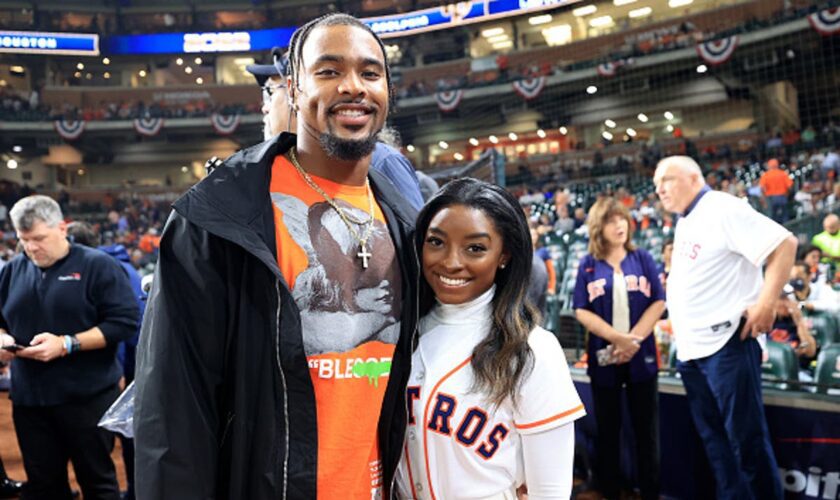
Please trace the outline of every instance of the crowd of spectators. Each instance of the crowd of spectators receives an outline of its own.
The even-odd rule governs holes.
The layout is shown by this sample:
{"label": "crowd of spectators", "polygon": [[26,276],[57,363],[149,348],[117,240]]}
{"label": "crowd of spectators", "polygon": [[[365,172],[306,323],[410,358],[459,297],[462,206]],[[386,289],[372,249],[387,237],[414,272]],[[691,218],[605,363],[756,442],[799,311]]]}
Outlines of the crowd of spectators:
{"label": "crowd of spectators", "polygon": [[27,99],[13,91],[0,89],[0,121],[20,121],[75,120],[79,119],[87,121],[96,120],[131,120],[139,118],[184,118],[207,117],[215,113],[227,115],[253,113],[259,113],[259,105],[255,103],[222,105],[199,100],[171,105],[162,104],[157,102],[147,103],[140,101],[123,100],[111,102],[100,101],[96,106],[79,107],[66,103],[56,107],[40,102],[37,91],[32,91]]}

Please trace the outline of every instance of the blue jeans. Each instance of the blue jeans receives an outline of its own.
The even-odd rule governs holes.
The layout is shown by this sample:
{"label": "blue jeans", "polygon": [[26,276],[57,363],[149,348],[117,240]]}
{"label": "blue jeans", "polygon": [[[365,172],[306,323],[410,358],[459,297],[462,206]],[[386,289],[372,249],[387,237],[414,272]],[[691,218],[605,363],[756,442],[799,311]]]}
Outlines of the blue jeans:
{"label": "blue jeans", "polygon": [[678,362],[677,368],[682,378],[694,423],[703,441],[710,464],[715,476],[718,500],[731,499],[746,500],[751,499],[770,500],[784,498],[777,465],[770,442],[761,393],[761,348],[755,339],[740,340],[740,327],[723,348],[707,357],[686,362]]}
{"label": "blue jeans", "polygon": [[778,223],[782,224],[787,221],[787,208],[788,200],[786,195],[777,195],[775,196],[768,196],[769,206],[771,214],[771,218]]}

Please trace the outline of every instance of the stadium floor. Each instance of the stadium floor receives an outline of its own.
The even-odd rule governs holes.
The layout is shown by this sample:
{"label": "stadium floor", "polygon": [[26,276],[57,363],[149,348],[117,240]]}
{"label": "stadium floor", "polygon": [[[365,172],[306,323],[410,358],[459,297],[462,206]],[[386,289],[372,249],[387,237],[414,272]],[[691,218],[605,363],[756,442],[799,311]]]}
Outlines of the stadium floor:
{"label": "stadium floor", "polygon": [[[13,479],[22,481],[26,479],[21,455],[13,425],[12,416],[12,404],[7,393],[0,393],[0,454],[8,475]],[[122,458],[122,451],[119,440],[116,439],[112,457],[116,465],[120,489],[124,490],[126,486],[126,478]],[[72,488],[79,489],[72,466],[69,466],[69,475]]]}

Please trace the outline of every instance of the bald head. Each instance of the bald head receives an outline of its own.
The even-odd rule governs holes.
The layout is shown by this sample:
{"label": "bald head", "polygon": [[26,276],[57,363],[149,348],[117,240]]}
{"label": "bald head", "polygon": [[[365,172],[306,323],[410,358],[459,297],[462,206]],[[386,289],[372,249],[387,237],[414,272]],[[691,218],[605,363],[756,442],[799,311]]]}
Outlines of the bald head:
{"label": "bald head", "polygon": [[840,229],[840,219],[837,215],[833,214],[829,214],[824,218],[823,223],[823,227],[825,231],[832,235],[838,234],[837,233]]}
{"label": "bald head", "polygon": [[657,194],[666,210],[675,213],[683,213],[692,202],[705,184],[700,166],[691,158],[686,156],[671,156],[665,158],[658,163],[654,178]]}

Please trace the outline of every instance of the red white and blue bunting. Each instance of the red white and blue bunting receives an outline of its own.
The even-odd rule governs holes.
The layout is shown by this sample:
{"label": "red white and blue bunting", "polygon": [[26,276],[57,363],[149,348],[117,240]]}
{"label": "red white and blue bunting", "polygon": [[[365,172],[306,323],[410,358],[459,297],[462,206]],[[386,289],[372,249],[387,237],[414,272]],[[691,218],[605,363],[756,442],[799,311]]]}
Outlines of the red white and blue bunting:
{"label": "red white and blue bunting", "polygon": [[530,100],[536,98],[541,92],[545,86],[546,82],[546,76],[539,76],[541,77],[530,78],[514,81],[512,84],[514,90],[526,100]]}
{"label": "red white and blue bunting", "polygon": [[239,114],[227,115],[217,113],[213,113],[210,118],[211,123],[216,132],[221,135],[229,135],[235,132],[239,125],[242,117]]}
{"label": "red white and blue bunting", "polygon": [[144,117],[133,120],[135,130],[140,134],[149,137],[157,135],[163,127],[164,122],[163,118]]}
{"label": "red white and blue bunting", "polygon": [[625,66],[633,65],[634,61],[631,57],[626,59],[620,59],[615,61],[607,62],[599,64],[596,68],[598,74],[603,77],[610,77],[615,76],[619,69]]}
{"label": "red white and blue bunting", "polygon": [[54,125],[55,129],[64,140],[75,140],[82,134],[85,128],[86,122],[82,120],[69,120],[63,119],[61,120],[55,120]]}
{"label": "red white and blue bunting", "polygon": [[463,89],[458,89],[456,90],[452,90],[437,92],[435,96],[436,101],[440,110],[447,112],[451,111],[457,108],[463,96]]}
{"label": "red white and blue bunting", "polygon": [[717,65],[722,64],[729,60],[737,47],[739,40],[737,34],[729,37],[697,44],[696,49],[699,56],[706,62],[712,65]]}
{"label": "red white and blue bunting", "polygon": [[827,9],[808,15],[808,20],[812,27],[822,35],[825,36],[829,36],[840,33],[840,7],[836,7]]}

